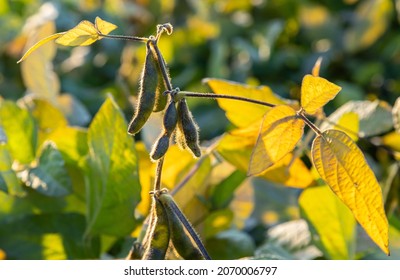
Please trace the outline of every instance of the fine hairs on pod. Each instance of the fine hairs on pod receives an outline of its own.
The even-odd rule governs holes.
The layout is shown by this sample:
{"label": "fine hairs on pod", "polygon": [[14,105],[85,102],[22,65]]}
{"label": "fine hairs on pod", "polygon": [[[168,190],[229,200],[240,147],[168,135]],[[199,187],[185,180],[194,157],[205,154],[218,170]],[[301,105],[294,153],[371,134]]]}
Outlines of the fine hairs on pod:
{"label": "fine hairs on pod", "polygon": [[151,44],[151,39],[146,44],[146,56],[144,66],[141,77],[137,104],[136,109],[128,128],[128,134],[134,135],[139,132],[150,116],[153,111],[155,104],[156,96],[156,92],[158,84],[158,64],[154,56]]}
{"label": "fine hairs on pod", "polygon": [[198,126],[193,117],[188,107],[186,100],[184,98],[178,101],[177,109],[178,117],[178,127],[175,135],[176,141],[180,147],[185,149],[187,148],[190,150],[194,157],[201,157],[201,151],[199,141],[199,130]]}

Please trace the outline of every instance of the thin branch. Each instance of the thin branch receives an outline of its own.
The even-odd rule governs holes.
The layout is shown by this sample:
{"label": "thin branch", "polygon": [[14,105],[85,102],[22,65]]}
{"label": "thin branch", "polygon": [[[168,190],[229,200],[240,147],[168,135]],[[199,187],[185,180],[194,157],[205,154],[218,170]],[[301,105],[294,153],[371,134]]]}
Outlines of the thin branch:
{"label": "thin branch", "polygon": [[228,94],[224,94],[204,93],[200,93],[184,91],[180,91],[177,95],[182,95],[185,97],[207,98],[212,99],[220,99],[218,98],[224,99],[228,99],[242,101],[261,105],[269,107],[275,107],[276,105],[270,103],[252,99],[238,96],[233,96]]}
{"label": "thin branch", "polygon": [[164,59],[159,49],[156,41],[154,40],[151,41],[151,42],[156,54],[157,58],[165,84],[166,87],[168,91],[172,91],[173,89],[170,78],[169,77],[167,67]]}
{"label": "thin branch", "polygon": [[149,39],[145,37],[130,36],[122,35],[107,35],[102,33],[98,33],[99,36],[101,37],[113,39],[126,40],[130,41],[143,42],[147,42]]}
{"label": "thin branch", "polygon": [[162,171],[164,160],[164,158],[162,158],[157,161],[157,162],[155,178],[154,188],[154,192],[159,192],[161,189],[161,181]]}
{"label": "thin branch", "polygon": [[301,110],[297,112],[297,115],[304,120],[305,123],[318,135],[322,135],[322,133],[317,126],[316,126],[305,116],[303,111]]}

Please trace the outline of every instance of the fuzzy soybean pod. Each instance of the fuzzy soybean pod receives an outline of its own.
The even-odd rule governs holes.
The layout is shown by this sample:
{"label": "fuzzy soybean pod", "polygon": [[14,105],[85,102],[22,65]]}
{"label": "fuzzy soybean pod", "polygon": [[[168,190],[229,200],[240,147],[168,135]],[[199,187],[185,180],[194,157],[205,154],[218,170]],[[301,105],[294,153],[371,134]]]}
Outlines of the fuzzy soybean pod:
{"label": "fuzzy soybean pod", "polygon": [[159,112],[165,109],[165,108],[167,104],[168,98],[164,93],[167,89],[163,76],[161,69],[160,64],[157,60],[162,60],[164,63],[168,79],[170,79],[168,69],[165,61],[163,57],[162,56],[157,58],[157,55],[153,49],[153,55],[157,63],[158,82],[156,90],[155,104],[153,110],[153,112]]}
{"label": "fuzzy soybean pod", "polygon": [[171,99],[167,108],[164,115],[163,122],[163,130],[162,132],[154,144],[152,149],[150,153],[150,157],[153,162],[163,157],[168,150],[169,146],[170,137],[174,131],[176,127],[178,118],[177,115],[177,111],[175,102]]}
{"label": "fuzzy soybean pod", "polygon": [[206,250],[199,237],[182,212],[176,204],[171,196],[165,191],[163,189],[159,195],[159,199],[163,205],[167,213],[170,227],[171,240],[174,247],[181,257],[188,260],[198,260],[211,259]]}
{"label": "fuzzy soybean pod", "polygon": [[155,103],[155,97],[158,84],[158,66],[155,60],[152,49],[150,41],[148,41],[146,47],[146,55],[145,62],[141,78],[137,104],[136,109],[128,128],[128,134],[134,135],[139,132],[150,116],[153,111]]}
{"label": "fuzzy soybean pod", "polygon": [[154,220],[150,223],[151,227],[147,230],[149,231],[148,242],[143,246],[145,246],[143,255],[142,260],[164,260],[169,245],[170,235],[168,216],[164,207],[157,197],[153,196],[152,210],[155,214],[153,217]]}
{"label": "fuzzy soybean pod", "polygon": [[176,134],[176,141],[181,147],[185,148],[189,148],[192,153],[194,157],[201,157],[201,152],[199,142],[199,129],[188,107],[187,103],[185,99],[181,99],[178,103],[177,109],[178,117],[178,128]]}

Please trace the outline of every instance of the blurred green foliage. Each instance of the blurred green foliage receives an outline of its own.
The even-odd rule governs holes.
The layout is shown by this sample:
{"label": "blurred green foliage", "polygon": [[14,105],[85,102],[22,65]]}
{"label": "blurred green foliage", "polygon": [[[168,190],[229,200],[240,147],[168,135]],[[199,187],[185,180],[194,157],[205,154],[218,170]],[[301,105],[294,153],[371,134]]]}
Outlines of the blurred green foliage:
{"label": "blurred green foliage", "polygon": [[[32,29],[47,20],[54,21],[56,32],[68,30],[84,19],[92,21],[98,16],[119,26],[113,34],[148,36],[155,33],[157,23],[171,22],[175,33],[160,40],[160,48],[169,66],[174,87],[192,91],[205,92],[210,90],[201,82],[205,77],[222,78],[253,85],[269,85],[279,96],[299,100],[301,79],[310,71],[318,57],[323,57],[321,76],[343,87],[342,92],[324,108],[328,115],[347,102],[356,100],[385,101],[383,109],[400,97],[400,0],[376,0],[308,1],[304,0],[210,0],[203,1],[153,0],[61,0],[48,2],[36,0],[0,0],[0,154],[0,247],[10,259],[46,259],[121,258],[127,250],[139,226],[145,215],[134,211],[140,200],[139,193],[145,184],[139,184],[137,151],[131,138],[126,135],[126,121],[131,117],[145,52],[144,44],[104,39],[88,47],[58,47],[53,59],[49,50],[45,73],[56,76],[60,83],[47,82],[55,99],[36,99],[30,95],[38,74],[34,69],[24,71],[15,63],[21,56]],[[206,245],[215,248],[210,252],[215,258],[224,259],[247,257],[280,259],[295,258],[385,258],[361,232],[356,240],[348,236],[349,253],[329,252],[330,241],[313,242],[319,235],[302,224],[300,219],[308,209],[300,209],[297,200],[301,190],[285,188],[278,184],[259,179],[250,180],[239,170],[229,170],[216,177],[214,163],[207,162],[200,173],[202,185],[197,187],[204,197],[199,198],[208,215],[202,220],[194,214],[201,233],[207,236]],[[393,150],[370,144],[393,127],[391,123],[386,130],[374,132],[371,139],[359,143],[383,186],[390,222],[392,258],[400,258],[400,227],[398,161],[393,160]],[[189,105],[201,129],[202,141],[210,140],[233,127],[215,101],[189,100]],[[149,147],[159,132],[151,125],[135,139]],[[282,232],[294,229],[303,242],[283,236]],[[195,163],[180,169],[176,178],[182,179]],[[386,111],[385,120],[376,122],[377,128],[389,120]],[[106,150],[115,144],[118,148]]]}

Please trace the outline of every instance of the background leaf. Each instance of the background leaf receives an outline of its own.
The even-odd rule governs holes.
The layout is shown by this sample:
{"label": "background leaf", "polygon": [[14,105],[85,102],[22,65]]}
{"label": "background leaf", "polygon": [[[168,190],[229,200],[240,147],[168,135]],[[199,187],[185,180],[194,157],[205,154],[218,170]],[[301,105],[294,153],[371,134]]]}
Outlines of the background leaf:
{"label": "background leaf", "polygon": [[35,190],[47,196],[64,196],[70,194],[72,191],[72,185],[71,180],[67,171],[65,168],[65,163],[60,153],[52,142],[45,142],[42,149],[39,157],[37,166],[24,171],[20,175],[25,184]]}
{"label": "background leaf", "polygon": [[357,220],[376,244],[387,254],[389,253],[388,242],[388,223],[383,206],[382,192],[379,184],[374,174],[368,165],[362,153],[350,138],[345,133],[335,130],[328,130],[315,138],[312,147],[312,157],[314,165],[321,177],[331,188],[334,192],[350,209]]}
{"label": "background leaf", "polygon": [[99,240],[96,238],[85,240],[83,238],[83,234],[85,227],[85,219],[83,215],[72,213],[64,214],[45,214],[28,216],[8,223],[1,223],[0,230],[0,247],[7,253],[7,259],[23,259],[27,260],[34,259],[89,259],[98,258],[99,254]]}
{"label": "background leaf", "polygon": [[130,233],[135,226],[134,210],[140,199],[140,186],[138,177],[137,156],[135,150],[133,139],[127,134],[127,124],[122,113],[112,98],[108,98],[94,118],[88,130],[88,140],[89,152],[85,174],[86,178],[87,220],[86,234],[92,234],[99,233],[117,236],[124,236]]}
{"label": "background leaf", "polygon": [[15,172],[12,169],[12,160],[9,152],[6,145],[0,142],[0,190],[5,192],[12,196],[16,195],[17,196],[21,196],[25,194],[20,181],[18,179]]}
{"label": "background leaf", "polygon": [[381,134],[390,130],[393,128],[393,124],[391,112],[391,107],[385,102],[377,100],[371,101],[365,100],[367,101],[350,101],[345,104],[339,108],[333,113],[328,117],[330,123],[325,122],[321,125],[321,129],[324,130],[332,128],[332,123],[337,123],[343,115],[347,113],[352,112],[358,115],[359,121],[359,132],[360,136],[364,137],[368,137]]}
{"label": "background leaf", "polygon": [[[215,94],[226,94],[244,97],[266,102],[278,105],[287,103],[286,101],[274,94],[270,88],[266,86],[258,87],[254,87],[229,81],[218,79],[206,79],[205,82],[212,90]],[[226,115],[230,122],[238,127],[245,127],[262,118],[269,109],[268,107],[260,105],[224,99],[217,99],[219,106],[225,111]]]}
{"label": "background leaf", "polygon": [[18,161],[22,164],[28,164],[35,158],[36,146],[36,127],[33,119],[27,110],[21,109],[14,102],[0,100],[0,125],[2,126],[7,138],[7,145],[13,159]]}
{"label": "background leaf", "polygon": [[355,252],[356,222],[351,212],[332,192],[328,186],[319,186],[305,189],[299,198],[299,202],[303,216],[310,224],[314,231],[314,240],[330,259],[353,259]]}

